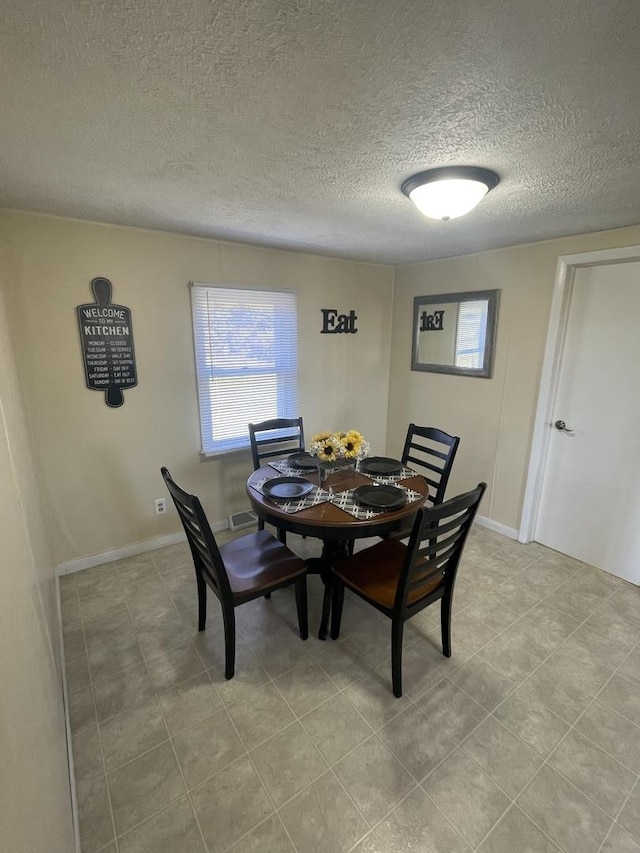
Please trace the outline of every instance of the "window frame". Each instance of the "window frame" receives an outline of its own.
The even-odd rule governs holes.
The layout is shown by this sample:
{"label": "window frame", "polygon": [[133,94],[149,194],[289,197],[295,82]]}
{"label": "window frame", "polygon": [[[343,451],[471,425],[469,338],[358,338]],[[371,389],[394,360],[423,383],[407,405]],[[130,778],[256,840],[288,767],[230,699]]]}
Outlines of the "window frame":
{"label": "window frame", "polygon": [[[265,420],[272,417],[299,417],[299,338],[298,291],[288,288],[269,288],[197,281],[189,282],[198,411],[201,443],[200,454],[204,460],[246,450],[250,447],[248,423]],[[209,309],[201,303],[203,292],[226,291],[230,308],[233,304],[233,294],[245,294],[247,298],[245,310],[251,309],[251,296],[255,296],[265,307],[269,307],[268,295],[273,295],[272,307],[284,311],[282,324],[274,323],[274,333],[281,332],[274,340],[271,351],[272,365],[218,365],[214,363],[215,353],[211,341],[213,304]],[[240,402],[247,407],[245,430],[228,437],[215,439],[214,432],[217,400],[211,383],[221,379],[260,377],[266,375],[275,376],[276,386],[275,395],[276,413],[265,415],[248,412],[255,397],[252,393]],[[223,309],[225,298],[221,297],[218,307]],[[208,326],[209,337],[204,341]],[[261,402],[270,402],[266,396]]]}

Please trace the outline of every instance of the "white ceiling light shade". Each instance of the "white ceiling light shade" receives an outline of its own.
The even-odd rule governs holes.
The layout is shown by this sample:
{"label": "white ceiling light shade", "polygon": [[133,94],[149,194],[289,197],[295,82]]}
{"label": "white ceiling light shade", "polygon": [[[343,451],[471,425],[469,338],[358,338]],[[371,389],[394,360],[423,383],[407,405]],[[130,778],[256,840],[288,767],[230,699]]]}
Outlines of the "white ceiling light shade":
{"label": "white ceiling light shade", "polygon": [[424,215],[432,219],[447,220],[463,216],[477,206],[487,192],[494,188],[499,182],[498,175],[490,170],[478,167],[463,166],[430,169],[414,175],[403,182],[401,189]]}

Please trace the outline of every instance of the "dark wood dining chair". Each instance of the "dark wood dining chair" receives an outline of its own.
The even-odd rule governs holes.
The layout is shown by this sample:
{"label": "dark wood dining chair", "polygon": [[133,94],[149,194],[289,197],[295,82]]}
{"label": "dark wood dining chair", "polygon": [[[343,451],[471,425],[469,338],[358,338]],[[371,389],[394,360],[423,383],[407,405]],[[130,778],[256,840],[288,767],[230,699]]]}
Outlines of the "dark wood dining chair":
{"label": "dark wood dining chair", "polygon": [[432,506],[443,502],[447,486],[459,444],[460,438],[433,427],[422,427],[411,423],[408,428],[402,456],[402,462],[418,472],[426,479],[429,486],[429,497],[426,505]]}
{"label": "dark wood dining chair", "polygon": [[457,571],[467,537],[486,487],[486,483],[480,483],[475,489],[445,502],[419,511],[407,546],[396,538],[388,538],[354,555],[335,562],[331,569],[333,585],[331,635],[334,640],[339,637],[345,586],[391,620],[391,661],[393,694],[397,697],[402,696],[402,656],[404,623],[417,613],[437,600],[441,600],[441,626],[443,655],[451,657],[451,620],[453,593]]}
{"label": "dark wood dining chair", "polygon": [[303,423],[302,417],[297,418],[279,418],[267,420],[259,423],[252,423],[248,424],[254,470],[258,469],[267,461],[283,457],[297,451],[305,450]]}
{"label": "dark wood dining chair", "polygon": [[163,466],[161,473],[181,519],[191,551],[196,575],[198,602],[198,631],[205,630],[207,610],[207,586],[215,594],[221,603],[225,641],[225,678],[230,680],[234,676],[236,635],[235,622],[235,607],[294,583],[300,638],[306,641],[308,634],[306,563],[265,530],[240,537],[218,546],[198,497],[186,492],[174,482],[167,468]]}
{"label": "dark wood dining chair", "polygon": [[[304,451],[305,447],[304,439],[303,420],[300,416],[299,418],[279,418],[267,420],[259,423],[249,423],[248,426],[254,470],[258,469],[266,462],[284,457],[297,451]],[[258,530],[264,530],[265,524],[263,518],[258,518]],[[286,534],[281,529],[278,533],[281,542],[286,542]]]}

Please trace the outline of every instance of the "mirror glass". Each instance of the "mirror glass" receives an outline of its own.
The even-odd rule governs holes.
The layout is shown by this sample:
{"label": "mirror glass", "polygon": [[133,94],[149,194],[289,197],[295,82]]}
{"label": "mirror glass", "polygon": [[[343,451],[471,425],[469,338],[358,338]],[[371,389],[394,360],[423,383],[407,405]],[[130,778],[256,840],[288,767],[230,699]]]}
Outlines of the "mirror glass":
{"label": "mirror glass", "polygon": [[499,294],[500,290],[489,290],[418,297],[414,298],[412,363],[413,370],[447,373],[489,378],[492,374]]}

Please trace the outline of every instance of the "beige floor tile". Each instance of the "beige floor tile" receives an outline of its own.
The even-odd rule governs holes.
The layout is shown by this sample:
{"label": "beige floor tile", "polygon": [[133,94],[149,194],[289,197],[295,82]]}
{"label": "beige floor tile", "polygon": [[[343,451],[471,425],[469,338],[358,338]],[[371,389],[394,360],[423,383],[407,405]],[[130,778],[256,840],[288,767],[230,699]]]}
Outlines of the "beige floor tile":
{"label": "beige floor tile", "polygon": [[511,806],[504,816],[493,829],[478,849],[478,853],[533,853],[561,853],[560,849],[516,806]]}
{"label": "beige floor tile", "polygon": [[114,838],[114,830],[109,802],[106,779],[103,775],[92,779],[86,779],[78,783],[76,789],[78,808],[78,815],[82,853],[97,853]]}
{"label": "beige floor tile", "polygon": [[[452,642],[452,656],[448,658],[443,655],[441,645],[439,641],[435,645],[430,639],[420,638],[403,650],[402,671],[402,682],[403,692],[411,699],[416,699],[431,689],[441,680],[451,675],[466,661],[472,656],[472,651],[459,639]],[[391,686],[391,666],[388,660],[383,665],[379,667],[379,671],[384,672]]]}
{"label": "beige floor tile", "polygon": [[489,717],[461,744],[461,750],[494,782],[511,798],[515,798],[538,769],[542,761],[541,757],[527,746],[493,717]]}
{"label": "beige floor tile", "polygon": [[103,678],[94,682],[94,691],[96,708],[98,719],[101,722],[141,703],[153,695],[154,689],[146,669],[143,665],[136,665],[123,670],[107,678]]}
{"label": "beige floor tile", "polygon": [[[294,598],[290,589],[238,608],[236,676],[224,679],[224,641],[220,608],[211,595],[206,632],[197,632],[197,600],[192,560],[186,543],[60,579],[67,678],[84,853],[117,853],[107,782],[119,820],[119,853],[206,853],[198,822],[192,811],[191,796],[211,853],[310,853],[347,850],[354,853],[557,853],[609,853],[640,853],[638,775],[640,771],[640,595],[635,587],[533,543],[526,547],[477,526],[472,533],[457,583],[453,622],[453,659],[441,655],[439,606],[428,608],[405,626],[403,700],[394,699],[391,690],[389,621],[354,596],[347,594],[340,642],[317,640],[323,588],[318,575],[308,577],[310,637],[306,644],[298,639]],[[291,536],[291,544],[303,554],[319,551],[319,541]],[[424,792],[430,784],[448,819]],[[576,722],[574,730],[550,708],[554,707]],[[103,748],[112,772],[104,777]],[[183,773],[192,794],[185,797]],[[100,716],[97,723],[92,685]]]}
{"label": "beige floor tile", "polygon": [[426,717],[446,735],[458,745],[489,713],[460,688],[455,685],[449,678],[438,684],[417,701],[416,705],[425,713]]}
{"label": "beige floor tile", "polygon": [[538,667],[542,660],[539,656],[531,654],[529,650],[513,643],[508,630],[494,638],[478,652],[478,656],[515,683],[519,684],[525,679]]}
{"label": "beige floor tile", "polygon": [[314,661],[320,666],[339,689],[343,689],[366,675],[371,675],[375,668],[368,660],[359,648],[347,638],[338,642],[327,641],[326,648],[315,657]]}
{"label": "beige floor tile", "polygon": [[474,848],[478,845],[509,806],[510,801],[500,789],[471,761],[460,750],[456,750],[439,765],[421,785],[429,797],[449,819],[464,838]]}
{"label": "beige floor tile", "polygon": [[640,853],[640,842],[635,839],[626,832],[618,825],[614,824],[602,848],[601,853]]}
{"label": "beige floor tile", "polygon": [[547,756],[568,730],[569,726],[541,702],[535,699],[520,688],[513,693],[500,705],[493,712],[495,717],[537,753],[543,757]]}
{"label": "beige floor tile", "polygon": [[186,789],[172,748],[169,743],[165,743],[138,757],[107,775],[116,831],[118,835],[126,832],[185,793]]}
{"label": "beige floor tile", "polygon": [[369,823],[373,825],[408,793],[415,784],[411,776],[401,765],[387,746],[374,735],[336,764],[333,769],[337,776],[351,796]]}
{"label": "beige floor tile", "polygon": [[204,672],[158,695],[158,700],[162,709],[169,731],[173,736],[208,717],[221,707],[222,703],[208,674]]}
{"label": "beige floor tile", "polygon": [[626,679],[618,675],[614,675],[599,694],[598,698],[603,702],[628,719],[634,722],[640,721],[640,685]]}
{"label": "beige floor tile", "polygon": [[519,796],[517,802],[521,809],[551,838],[567,853],[597,853],[612,823],[611,819],[572,785],[549,766],[544,765],[532,781]]}
{"label": "beige floor tile", "polygon": [[639,644],[624,661],[617,671],[619,675],[629,681],[631,681],[640,686],[640,646]]}
{"label": "beige floor tile", "polygon": [[105,772],[98,726],[89,726],[72,735],[72,747],[74,778],[78,785],[105,776]]}
{"label": "beige floor tile", "polygon": [[247,749],[251,749],[283,729],[295,720],[295,717],[273,683],[269,682],[231,705],[227,706],[229,714],[235,725]]}
{"label": "beige floor tile", "polygon": [[377,729],[383,726],[411,704],[410,699],[405,695],[398,699],[392,694],[390,674],[387,665],[364,677],[359,681],[352,684],[343,691],[345,696],[372,727]]}
{"label": "beige floor tile", "polygon": [[593,612],[587,621],[587,625],[595,629],[607,637],[614,640],[630,650],[640,638],[640,625],[626,618],[619,610],[613,598],[609,598],[606,602]]}
{"label": "beige floor tile", "polygon": [[640,782],[637,782],[635,787],[631,795],[628,799],[618,817],[618,822],[623,826],[626,831],[632,835],[637,842],[640,842]]}
{"label": "beige floor tile", "polygon": [[300,724],[297,721],[252,750],[250,756],[266,788],[277,808],[321,775],[327,768],[327,764],[318,751]]}
{"label": "beige floor tile", "polygon": [[295,667],[275,680],[278,689],[296,715],[301,716],[329,698],[337,692],[336,686],[321,668],[313,661],[305,661],[304,663]]}
{"label": "beige floor tile", "polygon": [[301,718],[300,722],[311,739],[327,761],[331,766],[372,734],[372,729],[343,694],[336,694],[327,701],[318,706]]}
{"label": "beige floor tile", "polygon": [[613,710],[597,698],[588,708],[578,721],[575,728],[635,773],[640,773],[640,727]]}
{"label": "beige floor tile", "polygon": [[403,765],[412,775],[416,781],[420,781],[443,759],[455,748],[456,744],[446,733],[443,728],[436,726],[417,706],[411,706],[379,731],[379,736],[392,751]]}
{"label": "beige floor tile", "polygon": [[493,594],[488,594],[483,597],[466,609],[465,613],[479,620],[487,625],[495,631],[501,631],[505,629],[518,618],[518,614],[501,603],[495,598]]}
{"label": "beige floor tile", "polygon": [[187,798],[183,797],[118,839],[119,853],[179,853],[206,853],[206,848],[191,806]]}
{"label": "beige floor tile", "polygon": [[347,853],[359,839],[366,834],[369,828],[365,821],[332,773],[328,771],[279,810],[282,820],[299,853]]}
{"label": "beige floor tile", "polygon": [[556,668],[552,668],[546,664],[542,664],[522,685],[522,690],[542,703],[568,723],[573,724],[592,700],[594,693],[582,685],[578,680],[572,678],[566,679],[567,673]]}
{"label": "beige floor tile", "polygon": [[204,670],[204,666],[193,643],[190,641],[175,648],[147,658],[146,664],[152,680],[157,691],[162,691],[197,675]]}
{"label": "beige floor tile", "polygon": [[532,589],[528,581],[528,577],[526,571],[508,580],[499,587],[494,593],[494,597],[499,604],[510,609],[520,616],[540,602],[546,595],[546,590]]}
{"label": "beige floor tile", "polygon": [[236,842],[228,849],[228,853],[296,853],[279,816],[274,814],[261,823],[242,838]]}
{"label": "beige floor tile", "polygon": [[451,681],[471,696],[474,700],[488,711],[491,711],[512,692],[516,684],[477,656],[466,662],[452,673],[450,677]]}
{"label": "beige floor tile", "polygon": [[88,727],[94,727],[97,722],[93,693],[91,685],[77,689],[69,694],[69,710],[71,730],[76,734]]}
{"label": "beige floor tile", "polygon": [[615,669],[622,663],[629,653],[629,646],[605,635],[586,624],[579,627],[561,647],[562,651],[573,654],[583,661],[591,661],[609,669]]}
{"label": "beige floor tile", "polygon": [[352,849],[351,853],[387,853],[387,849],[374,832],[368,834],[365,838]]}
{"label": "beige floor tile", "polygon": [[625,768],[621,764],[575,730],[571,730],[550,756],[547,762],[570,781],[611,817],[615,817],[631,790],[636,779],[636,774]]}
{"label": "beige floor tile", "polygon": [[192,791],[191,796],[196,815],[210,853],[220,853],[255,827],[274,811],[273,806],[249,758],[245,755]]}
{"label": "beige floor tile", "polygon": [[246,752],[226,711],[223,708],[201,722],[175,736],[173,740],[174,747],[188,787],[190,790],[234,761]]}
{"label": "beige floor tile", "polygon": [[169,735],[157,699],[153,698],[100,724],[100,733],[107,773],[168,739]]}
{"label": "beige floor tile", "polygon": [[384,851],[391,853],[413,853],[418,850],[422,853],[468,853],[471,849],[445,818],[433,805],[422,790],[416,789],[376,827],[375,834],[384,845]]}

